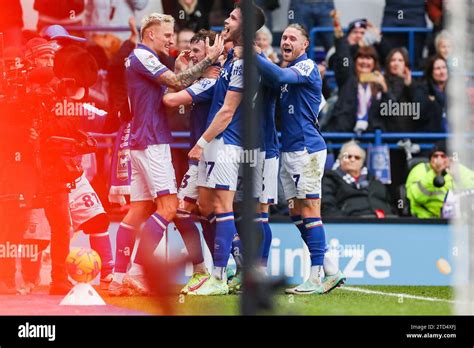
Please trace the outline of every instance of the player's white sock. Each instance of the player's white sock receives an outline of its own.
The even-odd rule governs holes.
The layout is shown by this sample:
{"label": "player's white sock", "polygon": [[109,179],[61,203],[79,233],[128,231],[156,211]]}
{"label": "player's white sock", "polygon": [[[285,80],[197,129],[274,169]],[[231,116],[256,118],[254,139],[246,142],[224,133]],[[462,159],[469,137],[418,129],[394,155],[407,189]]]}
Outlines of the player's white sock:
{"label": "player's white sock", "polygon": [[320,284],[321,282],[321,278],[323,270],[323,266],[321,265],[313,265],[315,266],[311,266],[311,269],[309,279],[315,284]]}
{"label": "player's white sock", "polygon": [[142,266],[135,263],[132,263],[132,265],[129,271],[128,272],[129,275],[132,276],[139,275],[143,275],[144,273],[143,268]]}
{"label": "player's white sock", "polygon": [[113,281],[121,284],[122,282],[123,284],[123,279],[126,273],[117,273],[117,272],[113,274]]}
{"label": "player's white sock", "polygon": [[327,252],[324,257],[324,261],[323,266],[325,275],[328,276],[336,274],[338,272],[338,268],[336,263],[333,261],[331,257],[330,258]]}
{"label": "player's white sock", "polygon": [[212,274],[212,276],[219,280],[227,280],[226,273],[226,268],[224,267],[214,267]]}
{"label": "player's white sock", "polygon": [[194,265],[193,266],[193,271],[194,273],[207,274],[208,272],[204,262],[198,264]]}

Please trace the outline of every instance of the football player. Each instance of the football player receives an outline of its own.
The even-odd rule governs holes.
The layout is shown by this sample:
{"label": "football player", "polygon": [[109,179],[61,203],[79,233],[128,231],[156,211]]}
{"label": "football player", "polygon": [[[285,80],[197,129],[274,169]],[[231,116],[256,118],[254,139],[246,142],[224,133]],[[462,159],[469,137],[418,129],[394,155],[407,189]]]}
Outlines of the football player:
{"label": "football player", "polygon": [[[176,217],[174,221],[184,240],[193,265],[193,274],[186,285],[180,292],[185,294],[200,287],[209,276],[208,272],[205,266],[199,232],[191,213],[196,210],[199,195],[198,178],[198,161],[189,159],[189,168],[182,180],[178,193],[179,205]],[[163,98],[164,105],[171,107],[180,107],[193,104],[190,119],[191,130],[190,141],[191,149],[205,131],[205,129],[217,76],[201,77],[190,86],[182,91],[167,93]],[[214,44],[216,33],[206,30],[201,30],[192,37],[190,43],[189,60],[194,65],[206,58],[206,42],[208,38],[210,45]],[[212,256],[214,249],[214,237],[215,231],[208,217],[200,217],[205,240]],[[217,73],[221,69],[217,66],[210,66],[204,75]]]}
{"label": "football player", "polygon": [[[229,293],[226,270],[231,248],[232,240],[237,232],[234,220],[233,203],[238,180],[240,163],[243,152],[242,144],[241,115],[242,110],[241,106],[243,87],[243,59],[234,59],[234,50],[243,45],[242,20],[242,12],[240,6],[236,4],[236,7],[225,21],[222,35],[226,41],[233,41],[234,48],[230,50],[216,85],[206,130],[188,155],[192,159],[199,160],[199,177],[205,178],[205,187],[200,191],[199,204],[202,215],[207,216],[214,212],[216,219],[216,233],[214,251],[214,266],[211,277],[197,290],[188,292],[192,295],[220,295]],[[254,10],[258,29],[265,24],[265,17],[262,10],[255,6]]]}
{"label": "football player", "polygon": [[[158,245],[170,221],[174,219],[178,206],[176,180],[171,158],[170,145],[172,138],[162,100],[167,86],[176,90],[183,90],[202,75],[204,71],[218,59],[223,49],[222,39],[217,35],[214,45],[210,46],[206,40],[206,57],[197,64],[178,74],[171,71],[160,61],[159,56],[169,56],[170,48],[174,43],[174,18],[168,15],[153,13],[143,19],[141,27],[141,41],[125,62],[128,93],[132,115],[130,141],[131,179],[131,207],[119,227],[117,234],[116,263],[114,280],[109,288],[110,295],[129,294],[131,289],[141,294],[148,292],[142,267],[147,258],[151,256]],[[126,276],[126,274],[135,240],[136,231],[141,227],[142,232],[134,263]]]}
{"label": "football player", "polygon": [[327,154],[326,145],[318,126],[317,118],[321,101],[321,91],[322,81],[316,64],[307,56],[306,51],[309,46],[309,37],[307,31],[300,24],[290,24],[283,33],[280,46],[284,62],[288,64],[286,68],[281,68],[272,63],[256,47],[258,67],[260,72],[266,80],[277,84],[280,88],[280,104],[282,116],[282,122],[281,175],[285,196],[289,204],[291,219],[297,226],[310,252],[311,260],[311,270],[309,278],[302,284],[292,289],[288,289],[287,293],[298,294],[327,293],[345,281],[345,277],[329,259],[325,257],[326,245],[325,234],[320,212],[321,184]]}

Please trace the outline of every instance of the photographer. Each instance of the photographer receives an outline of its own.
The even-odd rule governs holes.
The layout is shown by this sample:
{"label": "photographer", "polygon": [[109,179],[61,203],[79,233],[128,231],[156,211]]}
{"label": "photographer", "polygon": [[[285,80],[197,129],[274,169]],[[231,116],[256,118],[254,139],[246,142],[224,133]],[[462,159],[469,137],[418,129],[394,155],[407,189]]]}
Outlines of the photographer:
{"label": "photographer", "polygon": [[3,185],[0,195],[4,197],[15,197],[10,205],[2,204],[2,215],[18,222],[5,232],[6,238],[20,238],[25,228],[25,217],[30,210],[24,208],[44,208],[51,230],[52,283],[50,289],[50,294],[66,294],[71,287],[66,270],[65,260],[69,251],[70,216],[68,194],[82,174],[82,170],[74,157],[92,151],[93,146],[85,133],[78,131],[81,122],[79,117],[62,117],[77,115],[68,113],[58,114],[58,105],[65,104],[66,94],[72,90],[72,80],[55,78],[52,68],[54,56],[54,46],[44,39],[34,38],[26,46],[26,56],[31,69],[18,75],[18,81],[11,81],[9,90],[17,92],[2,97],[2,142],[5,142],[5,166],[1,177]]}
{"label": "photographer", "polygon": [[[17,79],[11,80],[1,99],[1,147],[3,151],[0,196],[4,198],[1,205],[1,214],[6,227],[3,240],[13,240],[18,247],[26,225],[26,215],[31,207],[44,207],[52,232],[51,254],[52,258],[52,281],[50,294],[60,294],[67,293],[71,286],[67,278],[65,260],[69,250],[69,230],[70,224],[66,182],[62,174],[66,165],[59,157],[57,153],[47,151],[47,141],[50,136],[57,135],[68,137],[74,134],[75,128],[67,118],[57,119],[51,112],[55,93],[48,84],[54,75],[46,66],[41,71],[31,71],[27,74],[24,70],[18,72]],[[32,61],[47,59],[54,54],[54,48],[44,40],[27,46],[27,55]],[[14,287],[11,277],[15,270],[14,259],[9,258],[4,265],[10,277],[5,283]],[[4,197],[11,197],[8,201]]]}
{"label": "photographer", "polygon": [[409,173],[406,183],[407,196],[410,202],[410,206],[411,214],[419,218],[439,218],[445,197],[448,191],[454,189],[467,189],[474,188],[474,172],[462,165],[450,159],[447,155],[446,145],[443,141],[437,143],[434,149],[431,153],[429,163],[421,163],[415,166]]}
{"label": "photographer", "polygon": [[[109,126],[111,122],[105,122],[109,119],[104,111],[97,109],[89,100],[87,90],[96,81],[98,69],[96,61],[86,50],[74,45],[68,45],[57,52],[56,57],[52,56],[51,60],[30,60],[30,64],[37,67],[54,66],[55,60],[57,63],[54,70],[56,77],[68,82],[63,86],[62,91],[65,95],[55,106],[55,113],[57,117],[68,116],[79,116],[74,118],[82,130],[100,132]],[[113,265],[113,260],[108,230],[109,222],[101,201],[86,177],[84,173],[68,186],[70,190],[68,197],[73,231],[82,231],[89,236],[91,247],[99,253],[102,263],[100,282],[102,288],[107,287],[111,280]],[[22,257],[22,270],[24,283],[21,293],[30,293],[39,282],[40,264],[39,257],[33,261]],[[29,243],[39,245],[40,252],[48,245],[40,238],[26,241]],[[86,134],[78,133],[79,136],[88,139]]]}

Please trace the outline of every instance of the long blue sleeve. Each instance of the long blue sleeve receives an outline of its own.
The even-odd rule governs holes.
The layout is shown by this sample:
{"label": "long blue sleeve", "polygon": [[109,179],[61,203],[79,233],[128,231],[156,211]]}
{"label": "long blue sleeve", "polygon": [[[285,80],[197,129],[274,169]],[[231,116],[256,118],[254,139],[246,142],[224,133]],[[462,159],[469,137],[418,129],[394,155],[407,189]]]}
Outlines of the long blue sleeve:
{"label": "long blue sleeve", "polygon": [[272,81],[279,84],[286,84],[284,83],[292,84],[296,84],[300,82],[299,78],[297,73],[291,69],[287,68],[281,68],[275,64],[269,61],[262,55],[257,55],[257,67],[262,76],[266,79]]}

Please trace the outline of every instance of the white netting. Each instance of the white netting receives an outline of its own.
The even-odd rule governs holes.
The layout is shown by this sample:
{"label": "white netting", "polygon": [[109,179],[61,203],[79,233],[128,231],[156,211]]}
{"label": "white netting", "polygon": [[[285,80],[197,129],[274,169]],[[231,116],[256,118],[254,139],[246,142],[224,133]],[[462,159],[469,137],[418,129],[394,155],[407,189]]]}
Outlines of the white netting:
{"label": "white netting", "polygon": [[[447,16],[447,28],[453,39],[452,69],[450,69],[450,81],[448,87],[448,114],[451,129],[456,135],[451,138],[450,146],[455,158],[470,169],[474,169],[474,139],[468,135],[474,133],[474,110],[473,106],[474,100],[474,47],[472,34],[474,30],[474,1],[469,0],[448,1]],[[454,232],[453,245],[453,254],[456,261],[456,269],[455,280],[457,301],[455,307],[456,314],[474,314],[474,199],[470,196],[461,201],[461,217],[451,223]]]}

